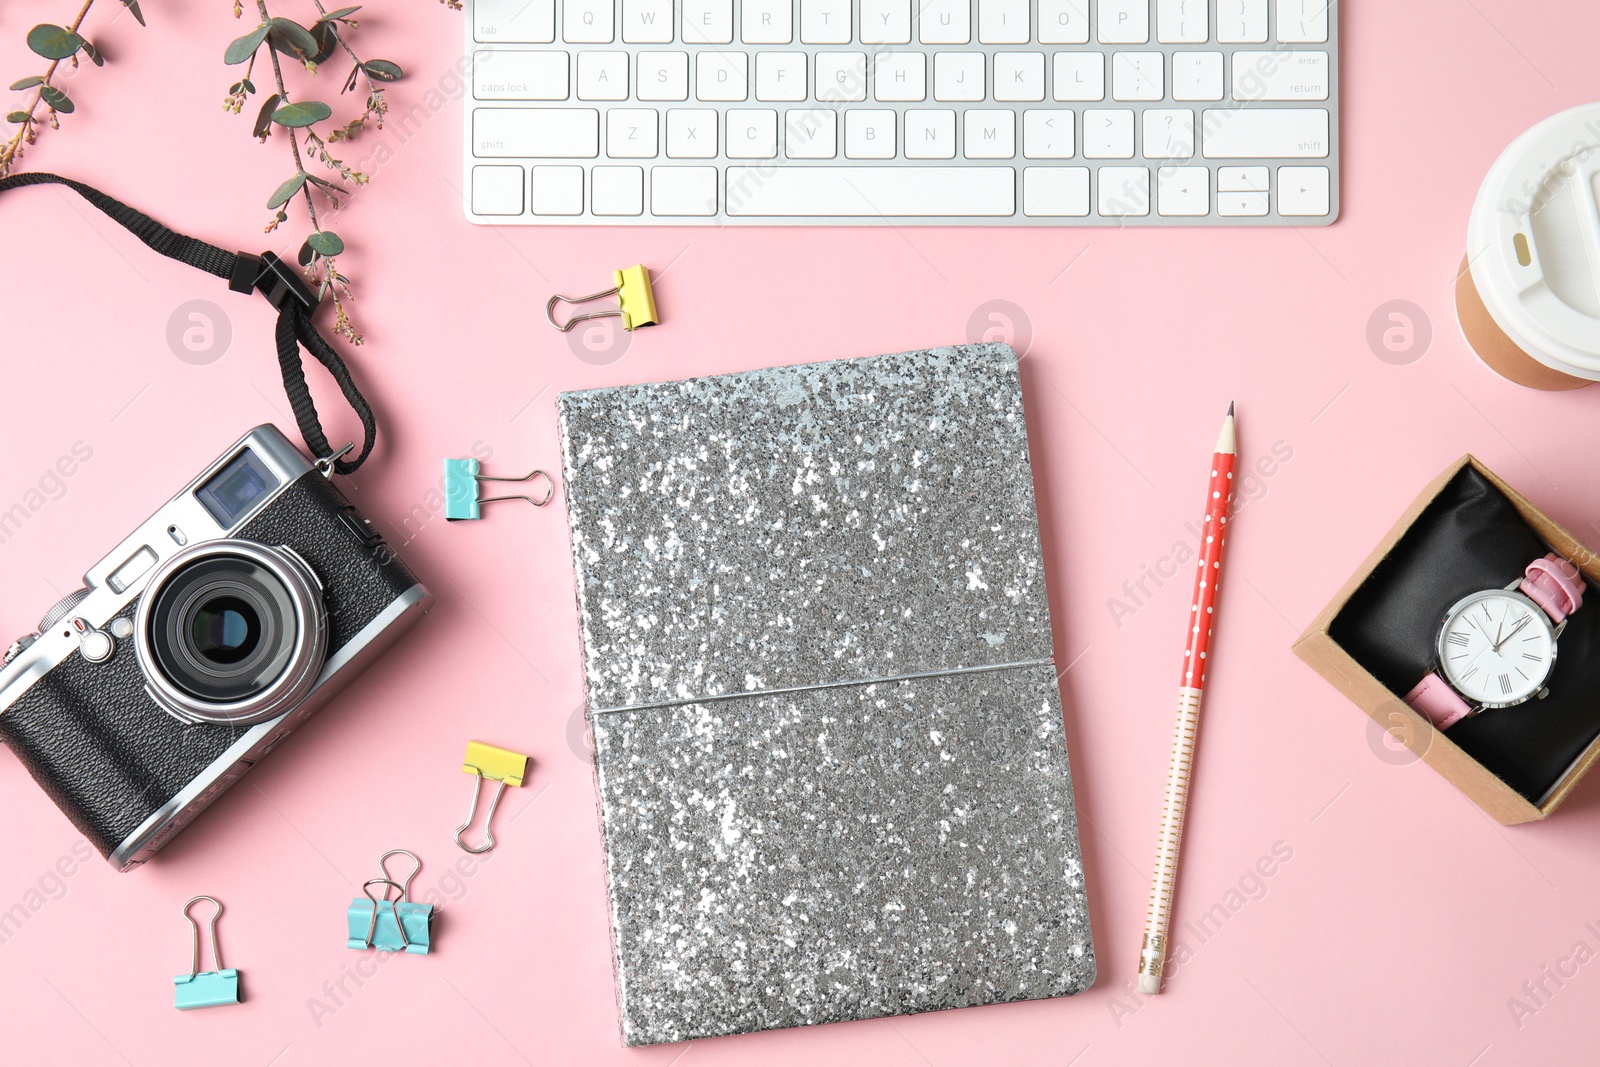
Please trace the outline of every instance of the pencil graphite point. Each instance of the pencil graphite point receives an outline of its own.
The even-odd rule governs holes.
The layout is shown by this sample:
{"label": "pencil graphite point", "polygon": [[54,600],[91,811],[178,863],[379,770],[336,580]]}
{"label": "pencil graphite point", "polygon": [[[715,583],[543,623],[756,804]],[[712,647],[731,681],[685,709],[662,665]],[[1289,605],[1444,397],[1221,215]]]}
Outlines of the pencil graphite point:
{"label": "pencil graphite point", "polygon": [[1214,452],[1224,454],[1236,454],[1237,450],[1234,405],[1230,402],[1230,408],[1224,421]]}

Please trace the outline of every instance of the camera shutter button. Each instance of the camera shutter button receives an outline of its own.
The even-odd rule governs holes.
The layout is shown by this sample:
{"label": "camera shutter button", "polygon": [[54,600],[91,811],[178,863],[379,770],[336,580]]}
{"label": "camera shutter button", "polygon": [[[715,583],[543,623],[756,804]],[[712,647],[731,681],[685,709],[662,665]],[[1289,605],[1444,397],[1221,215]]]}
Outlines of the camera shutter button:
{"label": "camera shutter button", "polygon": [[115,643],[110,634],[97,629],[81,617],[72,619],[71,627],[79,636],[79,653],[86,661],[97,664],[110,660],[115,650]]}

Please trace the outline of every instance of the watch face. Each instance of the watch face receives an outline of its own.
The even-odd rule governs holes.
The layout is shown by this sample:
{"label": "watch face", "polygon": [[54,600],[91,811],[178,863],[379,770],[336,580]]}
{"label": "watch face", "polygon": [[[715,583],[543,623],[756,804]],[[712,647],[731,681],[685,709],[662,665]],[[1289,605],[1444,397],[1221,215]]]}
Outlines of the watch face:
{"label": "watch face", "polygon": [[1525,702],[1541,690],[1553,667],[1556,651],[1555,633],[1548,617],[1533,601],[1517,592],[1495,590],[1472,595],[1456,605],[1449,614],[1439,638],[1439,657],[1445,679],[1468,701],[1488,707],[1503,707]]}

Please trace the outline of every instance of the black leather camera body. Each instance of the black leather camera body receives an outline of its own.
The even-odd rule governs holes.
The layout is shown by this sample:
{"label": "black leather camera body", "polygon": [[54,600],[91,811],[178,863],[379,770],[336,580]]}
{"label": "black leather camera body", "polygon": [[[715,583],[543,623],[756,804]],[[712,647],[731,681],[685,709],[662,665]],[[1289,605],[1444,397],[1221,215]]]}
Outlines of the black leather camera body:
{"label": "black leather camera body", "polygon": [[270,424],[253,429],[86,574],[84,585],[50,609],[36,631],[13,643],[0,670],[0,737],[58,806],[116,868],[125,871],[145,861],[424,614],[432,597],[367,520],[330,481],[331,463],[310,461]]}

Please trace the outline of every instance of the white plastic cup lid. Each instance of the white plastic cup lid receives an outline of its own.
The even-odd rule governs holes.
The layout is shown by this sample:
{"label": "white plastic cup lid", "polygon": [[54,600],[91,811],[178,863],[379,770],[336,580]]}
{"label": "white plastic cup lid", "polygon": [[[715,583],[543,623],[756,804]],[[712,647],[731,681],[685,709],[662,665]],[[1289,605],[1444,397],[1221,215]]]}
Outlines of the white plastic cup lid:
{"label": "white plastic cup lid", "polygon": [[1523,352],[1555,371],[1581,379],[1600,380],[1600,103],[1573,108],[1540,122],[1514,140],[1489,170],[1469,218],[1467,251],[1472,281],[1495,323]]}

